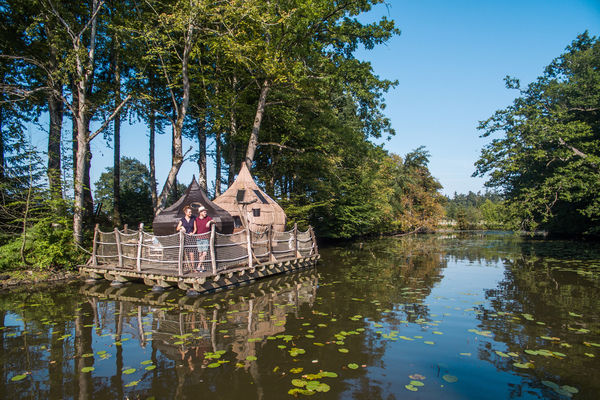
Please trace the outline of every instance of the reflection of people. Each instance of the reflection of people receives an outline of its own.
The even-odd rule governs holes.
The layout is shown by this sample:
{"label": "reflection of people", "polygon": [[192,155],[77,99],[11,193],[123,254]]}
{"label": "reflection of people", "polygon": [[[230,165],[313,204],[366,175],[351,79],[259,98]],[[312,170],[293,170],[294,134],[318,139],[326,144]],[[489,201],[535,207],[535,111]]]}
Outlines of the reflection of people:
{"label": "reflection of people", "polygon": [[[195,219],[192,213],[192,208],[189,206],[185,206],[183,210],[184,212],[184,217],[182,217],[178,223],[176,230],[181,231],[189,235],[194,233],[195,229]],[[194,243],[190,241],[186,235],[185,240],[186,255],[187,253],[190,267],[190,269],[194,269],[195,259],[195,249],[192,247]]]}
{"label": "reflection of people", "polygon": [[203,263],[209,249],[209,239],[207,233],[209,233],[211,229],[209,224],[214,223],[213,219],[209,216],[207,211],[205,207],[201,206],[198,209],[198,216],[195,221],[194,233],[201,236],[197,237],[197,242],[199,253],[199,259],[198,266],[196,271],[201,272],[205,270]]}

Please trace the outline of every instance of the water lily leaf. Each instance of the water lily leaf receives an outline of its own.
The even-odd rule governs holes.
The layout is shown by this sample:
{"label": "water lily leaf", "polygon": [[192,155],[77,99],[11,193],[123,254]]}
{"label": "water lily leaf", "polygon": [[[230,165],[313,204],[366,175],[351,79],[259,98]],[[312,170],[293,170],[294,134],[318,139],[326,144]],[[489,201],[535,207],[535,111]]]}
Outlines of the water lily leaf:
{"label": "water lily leaf", "polygon": [[420,381],[414,380],[413,379],[410,383],[410,385],[417,387],[421,387],[424,386],[424,383]]}
{"label": "water lily leaf", "polygon": [[532,355],[538,355],[538,351],[527,349],[523,351],[526,353]]}
{"label": "water lily leaf", "polygon": [[564,385],[560,387],[562,390],[569,393],[574,394],[578,393],[580,391],[576,388],[571,386],[565,385]]}
{"label": "water lily leaf", "polygon": [[469,356],[469,357],[473,354],[469,353],[459,353],[459,355],[465,356]]}
{"label": "water lily leaf", "polygon": [[524,369],[533,368],[534,365],[531,363],[515,363],[517,362],[513,363],[513,366]]}
{"label": "water lily leaf", "polygon": [[96,369],[93,367],[83,367],[80,371],[85,373],[94,371]]}
{"label": "water lily leaf", "polygon": [[333,372],[324,371],[320,373],[323,377],[336,378],[338,377],[338,374],[334,372]]}
{"label": "water lily leaf", "polygon": [[27,374],[18,374],[20,375],[16,375],[11,378],[11,381],[20,381],[26,378],[27,376]]}
{"label": "water lily leaf", "polygon": [[305,387],[307,385],[307,381],[299,379],[294,379],[291,381],[292,385],[293,385],[297,387]]}
{"label": "water lily leaf", "polygon": [[348,365],[347,363],[347,367],[350,369],[357,369],[359,368],[358,364],[353,363],[349,363]]}
{"label": "water lily leaf", "polygon": [[512,357],[517,357],[520,355],[514,352],[509,352],[508,355]]}
{"label": "water lily leaf", "polygon": [[133,373],[137,370],[134,368],[131,368],[124,370],[123,373],[124,374],[128,375]]}
{"label": "water lily leaf", "polygon": [[216,363],[211,363],[207,365],[207,368],[215,368],[220,366],[222,364],[218,362],[214,362]]}
{"label": "water lily leaf", "polygon": [[439,331],[433,331],[433,334],[442,335],[443,335],[443,333]]}
{"label": "water lily leaf", "polygon": [[311,334],[307,334],[306,336],[305,334],[305,337],[311,339],[315,338],[315,336]]}
{"label": "water lily leaf", "polygon": [[277,347],[280,349],[284,349],[288,346],[282,345],[278,345]]}
{"label": "water lily leaf", "polygon": [[257,359],[257,357],[255,356],[247,356],[246,359],[248,361],[256,361]]}
{"label": "water lily leaf", "polygon": [[293,373],[300,373],[304,370],[303,369],[302,367],[297,367],[299,368],[294,368],[290,369],[290,372]]}
{"label": "water lily leaf", "polygon": [[326,346],[322,343],[316,342],[315,342],[312,344],[320,347]]}
{"label": "water lily leaf", "polygon": [[339,348],[338,351],[342,353],[348,353],[349,351],[348,349],[344,348]]}
{"label": "water lily leaf", "polygon": [[432,341],[424,341],[424,343],[429,345],[433,345],[436,343]]}
{"label": "water lily leaf", "polygon": [[584,353],[585,355],[591,358],[594,358],[595,356],[594,354],[590,353]]}
{"label": "water lily leaf", "polygon": [[148,365],[150,366],[146,366],[145,369],[145,370],[150,371],[156,368],[156,366],[154,365]]}
{"label": "water lily leaf", "polygon": [[412,385],[408,384],[406,385],[405,386],[406,389],[414,392],[418,391],[418,388]]}
{"label": "water lily leaf", "polygon": [[583,342],[584,344],[585,345],[589,347],[592,346],[596,347],[600,347],[600,344],[591,342]]}
{"label": "water lily leaf", "polygon": [[458,378],[455,376],[448,374],[446,374],[442,376],[442,379],[449,383],[454,383],[458,381]]}
{"label": "water lily leaf", "polygon": [[582,317],[582,315],[581,314],[577,314],[573,312],[569,312],[569,315],[575,317]]}
{"label": "water lily leaf", "polygon": [[540,382],[544,385],[553,389],[558,389],[559,387],[559,385],[553,382],[544,380],[544,381]]}
{"label": "water lily leaf", "polygon": [[133,381],[125,385],[125,387],[131,387],[135,386],[139,384],[140,380],[136,380],[138,381]]}
{"label": "water lily leaf", "polygon": [[500,351],[495,351],[496,354],[502,357],[507,358],[509,357],[509,355]]}
{"label": "water lily leaf", "polygon": [[93,357],[94,353],[85,353],[87,354],[83,354],[82,357],[82,358],[86,358]]}
{"label": "water lily leaf", "polygon": [[552,352],[555,356],[564,357],[566,357],[566,354],[559,352]]}
{"label": "water lily leaf", "polygon": [[146,361],[142,361],[141,364],[144,365],[152,364],[154,362],[151,360],[144,360]]}

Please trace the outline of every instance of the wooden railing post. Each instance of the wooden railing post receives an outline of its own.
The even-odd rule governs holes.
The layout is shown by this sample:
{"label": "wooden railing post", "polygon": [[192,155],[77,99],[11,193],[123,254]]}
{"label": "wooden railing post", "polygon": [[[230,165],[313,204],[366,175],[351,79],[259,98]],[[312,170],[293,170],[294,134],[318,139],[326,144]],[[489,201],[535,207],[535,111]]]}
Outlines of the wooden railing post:
{"label": "wooden railing post", "polygon": [[94,230],[93,242],[92,257],[92,264],[93,266],[97,266],[97,255],[96,257],[97,249],[97,242],[98,238],[99,224],[96,224]]}
{"label": "wooden railing post", "polygon": [[179,237],[180,243],[178,261],[178,273],[180,276],[183,275],[183,270],[184,250],[185,238],[185,234],[182,229],[179,232]]}
{"label": "wooden railing post", "polygon": [[116,241],[118,256],[119,264],[119,268],[123,269],[123,260],[121,244],[120,238],[120,234],[117,228],[115,226],[114,231]]}
{"label": "wooden railing post", "polygon": [[215,223],[211,224],[211,232],[210,237],[209,246],[211,261],[212,271],[215,276],[217,272],[216,252],[215,249],[215,240],[216,232]]}
{"label": "wooden railing post", "polygon": [[253,266],[252,247],[251,238],[251,232],[248,226],[247,231],[247,244],[248,260],[248,264],[249,268],[252,268]]}
{"label": "wooden railing post", "polygon": [[128,224],[124,224],[123,226],[123,230],[124,234],[128,234],[129,233],[128,230]]}
{"label": "wooden railing post", "polygon": [[273,231],[272,224],[268,226],[267,231],[267,236],[269,260],[272,261],[276,261],[275,257],[273,253],[273,247],[272,243],[273,237]]}
{"label": "wooden railing post", "polygon": [[314,254],[318,254],[318,248],[315,234],[313,229],[312,226],[309,226],[309,229],[312,241],[311,253],[310,254],[312,255],[314,250]]}
{"label": "wooden railing post", "polygon": [[136,267],[138,272],[141,272],[141,257],[142,253],[143,237],[143,228],[144,224],[140,222],[139,228],[139,232],[138,245],[137,254]]}
{"label": "wooden railing post", "polygon": [[293,230],[294,244],[294,255],[296,258],[300,256],[298,250],[298,232],[297,223],[295,223],[294,226]]}

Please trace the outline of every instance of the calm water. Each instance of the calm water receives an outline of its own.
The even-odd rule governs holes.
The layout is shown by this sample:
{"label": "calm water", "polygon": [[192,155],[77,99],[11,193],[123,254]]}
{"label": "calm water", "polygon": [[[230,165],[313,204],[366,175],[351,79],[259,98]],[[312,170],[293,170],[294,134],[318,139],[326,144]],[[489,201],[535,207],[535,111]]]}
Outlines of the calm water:
{"label": "calm water", "polygon": [[91,398],[104,399],[147,398],[282,399],[314,394],[314,398],[357,399],[571,398],[594,399],[600,398],[600,250],[597,244],[524,240],[508,234],[454,236],[418,236],[377,240],[321,250],[323,258],[316,269],[264,281],[250,286],[209,296],[188,298],[176,290],[158,294],[139,284],[116,288],[104,283],[92,285],[75,284],[0,294],[0,398]]}

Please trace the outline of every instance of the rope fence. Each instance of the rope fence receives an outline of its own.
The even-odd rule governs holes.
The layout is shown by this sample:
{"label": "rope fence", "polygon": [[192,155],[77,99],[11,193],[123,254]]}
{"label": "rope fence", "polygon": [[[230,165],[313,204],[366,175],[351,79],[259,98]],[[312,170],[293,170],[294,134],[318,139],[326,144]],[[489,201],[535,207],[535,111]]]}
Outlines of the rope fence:
{"label": "rope fence", "polygon": [[94,240],[91,261],[91,266],[109,266],[116,269],[143,272],[167,273],[181,275],[200,273],[215,275],[226,270],[253,266],[267,262],[277,262],[319,254],[315,236],[311,226],[306,232],[299,232],[296,226],[290,231],[282,232],[273,231],[270,227],[262,232],[256,232],[246,229],[230,234],[219,234],[213,225],[210,233],[200,234],[188,234],[181,232],[164,236],[156,236],[143,230],[141,223],[138,231],[115,229],[111,232],[101,232],[97,225],[94,232]]}

